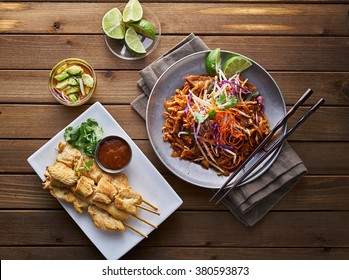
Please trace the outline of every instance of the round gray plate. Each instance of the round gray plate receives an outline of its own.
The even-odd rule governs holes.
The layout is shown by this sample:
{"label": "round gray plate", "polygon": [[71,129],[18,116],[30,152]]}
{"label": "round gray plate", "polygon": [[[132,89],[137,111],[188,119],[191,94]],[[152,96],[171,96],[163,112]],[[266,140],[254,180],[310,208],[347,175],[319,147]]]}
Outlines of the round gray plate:
{"label": "round gray plate", "polygon": [[[157,81],[152,91],[147,105],[146,124],[148,135],[152,146],[157,155],[166,167],[176,175],[186,181],[198,186],[208,188],[220,188],[223,183],[228,179],[224,176],[218,176],[214,169],[205,169],[198,164],[177,158],[171,157],[172,149],[169,143],[163,141],[162,134],[162,129],[164,121],[163,111],[164,113],[164,98],[168,99],[174,94],[176,89],[182,87],[184,82],[184,78],[189,75],[200,75],[207,74],[205,67],[205,59],[208,51],[203,51],[192,54],[183,58],[168,68]],[[254,61],[248,58],[254,64],[243,72],[242,76],[255,85],[263,97],[265,105],[265,112],[272,128],[286,114],[286,108],[282,93],[274,80],[266,70]],[[277,157],[281,149],[281,147],[275,151],[256,169],[243,181],[241,185],[245,184],[255,179],[267,170]],[[229,55],[241,55],[236,53],[225,51],[221,51],[222,65]],[[246,167],[247,168],[253,164],[264,152],[260,152]],[[241,176],[245,172],[242,170],[237,177]],[[285,133],[286,125],[281,132]]]}

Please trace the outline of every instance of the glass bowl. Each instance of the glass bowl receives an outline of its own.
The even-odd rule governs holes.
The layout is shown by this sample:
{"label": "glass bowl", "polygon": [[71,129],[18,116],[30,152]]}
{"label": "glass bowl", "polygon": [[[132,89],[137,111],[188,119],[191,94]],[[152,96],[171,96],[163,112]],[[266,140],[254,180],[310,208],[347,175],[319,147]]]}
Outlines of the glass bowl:
{"label": "glass bowl", "polygon": [[129,143],[123,138],[119,136],[114,135],[110,135],[100,140],[96,147],[95,154],[95,160],[98,166],[103,170],[108,173],[119,173],[123,171],[127,167],[131,161],[132,157],[132,149]]}
{"label": "glass bowl", "polygon": [[[143,16],[142,18],[148,21],[152,24],[155,29],[156,36],[154,40],[139,34],[138,35],[142,42],[146,50],[146,54],[136,54],[128,50],[124,42],[124,40],[120,39],[115,39],[111,38],[106,35],[104,35],[106,45],[113,54],[120,58],[127,60],[136,60],[141,59],[147,56],[155,50],[160,40],[161,34],[161,26],[159,21],[157,17],[152,10],[142,5],[143,11]],[[125,4],[121,6],[117,7],[122,14]]]}
{"label": "glass bowl", "polygon": [[[62,104],[70,107],[77,106],[84,104],[92,97],[95,92],[97,83],[96,74],[94,70],[89,63],[81,59],[77,58],[68,58],[61,61],[54,66],[50,73],[49,78],[49,88],[50,92],[55,99]],[[75,101],[71,100],[68,96],[62,93],[62,90],[56,88],[58,81],[54,77],[64,72],[64,67],[68,68],[74,65],[79,66],[83,69],[83,73],[88,74],[93,78],[93,86],[88,89],[82,85],[86,91],[89,90],[87,94],[85,91],[85,95],[81,94],[81,90],[75,93],[76,97],[77,95],[81,96]],[[78,79],[76,80],[79,84],[74,85],[80,89],[81,87]],[[73,77],[78,77],[76,76],[70,76]]]}

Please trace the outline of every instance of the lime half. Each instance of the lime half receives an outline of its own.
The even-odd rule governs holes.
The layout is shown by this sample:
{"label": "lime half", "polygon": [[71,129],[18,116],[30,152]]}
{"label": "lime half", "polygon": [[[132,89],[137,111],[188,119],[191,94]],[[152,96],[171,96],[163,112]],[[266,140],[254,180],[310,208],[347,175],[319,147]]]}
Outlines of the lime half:
{"label": "lime half", "polygon": [[205,62],[206,69],[207,73],[211,76],[215,76],[220,68],[221,62],[220,48],[216,48],[216,49],[211,51],[207,56]]}
{"label": "lime half", "polygon": [[104,16],[102,20],[102,28],[105,34],[109,37],[115,39],[123,39],[125,36],[125,25],[122,19],[122,15],[118,8],[114,8],[110,10],[104,15]]}
{"label": "lime half", "polygon": [[142,19],[138,21],[133,23],[130,23],[129,26],[132,26],[137,33],[149,38],[154,39],[155,37],[155,29],[153,25],[148,21],[144,19]]}
{"label": "lime half", "polygon": [[224,63],[222,71],[227,78],[231,77],[235,74],[239,72],[240,73],[242,72],[251,66],[252,66],[252,62],[246,58],[241,56],[234,56],[230,58]]}
{"label": "lime half", "polygon": [[125,37],[125,43],[128,49],[133,52],[137,54],[145,54],[146,52],[146,50],[143,45],[136,32],[133,27],[129,27],[126,32]]}
{"label": "lime half", "polygon": [[123,21],[127,23],[129,22],[133,22],[141,20],[143,16],[143,9],[139,1],[137,0],[130,0],[126,5],[123,11]]}

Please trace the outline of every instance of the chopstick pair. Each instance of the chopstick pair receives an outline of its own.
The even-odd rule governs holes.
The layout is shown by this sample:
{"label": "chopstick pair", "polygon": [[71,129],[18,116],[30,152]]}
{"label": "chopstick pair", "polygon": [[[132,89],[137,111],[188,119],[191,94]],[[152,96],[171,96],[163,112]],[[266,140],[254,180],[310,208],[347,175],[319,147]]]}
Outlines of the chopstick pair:
{"label": "chopstick pair", "polygon": [[[210,203],[216,196],[220,196],[218,200],[215,204],[217,204],[233,189],[240,183],[256,168],[275,150],[282,145],[286,138],[290,136],[297,128],[307,120],[309,116],[313,114],[325,101],[322,97],[315,105],[314,105],[299,119],[295,125],[291,128],[270,147],[271,148],[266,149],[266,145],[267,145],[269,141],[282,126],[286,124],[287,121],[304,102],[312,95],[313,91],[309,88],[298,101],[294,105],[287,113],[275,126],[267,136],[238,169],[233,173],[230,176],[227,180],[221,187],[212,197],[210,200]],[[262,150],[266,151],[243,175],[233,182],[231,182],[241,170],[243,170],[246,166],[257,153]],[[225,193],[222,194],[222,190],[226,190]]]}

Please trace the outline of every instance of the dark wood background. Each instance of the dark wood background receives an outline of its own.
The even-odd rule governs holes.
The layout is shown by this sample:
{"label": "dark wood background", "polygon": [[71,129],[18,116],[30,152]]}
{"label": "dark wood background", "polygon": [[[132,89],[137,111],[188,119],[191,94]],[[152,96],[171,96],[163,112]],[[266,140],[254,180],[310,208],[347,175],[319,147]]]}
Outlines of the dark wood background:
{"label": "dark wood background", "polygon": [[[252,1],[247,0],[237,1],[140,1],[158,15],[163,33],[158,48],[145,59],[137,61],[123,61],[113,56],[105,46],[101,26],[101,19],[107,11],[117,5],[114,1],[92,0],[78,1],[62,0],[38,1],[0,1],[0,255],[0,259],[103,259],[103,257],[55,199],[41,189],[41,181],[26,161],[29,156],[94,102],[101,102],[166,178],[185,203],[178,210],[145,240],[125,255],[123,259],[349,259],[349,18],[349,1],[304,0],[296,1]],[[292,136],[290,143],[304,161],[309,172],[265,218],[253,227],[245,227],[222,206],[217,206],[207,203],[212,193],[184,182],[171,174],[157,158],[149,143],[143,119],[129,105],[141,93],[135,82],[139,79],[138,71],[159,57],[191,32],[201,37],[210,48],[220,48],[244,54],[263,65],[277,81],[284,95],[287,105],[291,106],[308,87],[314,89],[314,95],[301,109],[297,116],[322,96],[327,103]],[[87,105],[72,109],[59,104],[50,96],[47,86],[50,69],[59,61],[68,57],[77,57],[87,60],[98,72],[98,91]]]}

